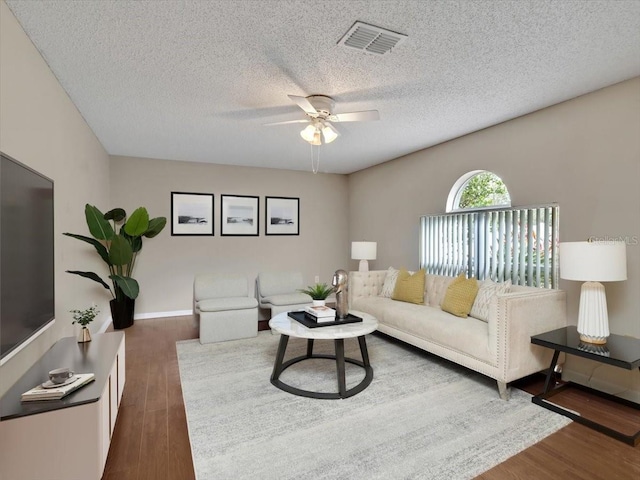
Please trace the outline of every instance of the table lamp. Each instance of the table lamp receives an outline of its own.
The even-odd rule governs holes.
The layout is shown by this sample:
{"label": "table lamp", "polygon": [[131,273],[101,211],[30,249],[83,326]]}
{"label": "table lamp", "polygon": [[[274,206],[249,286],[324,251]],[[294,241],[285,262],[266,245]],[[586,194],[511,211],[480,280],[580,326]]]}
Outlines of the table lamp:
{"label": "table lamp", "polygon": [[352,242],[351,251],[351,258],[355,260],[360,260],[359,267],[360,272],[369,272],[368,260],[375,260],[377,255],[377,242],[372,242],[360,241],[358,242]]}
{"label": "table lamp", "polygon": [[627,280],[626,255],[626,244],[622,242],[611,241],[603,242],[564,242],[559,244],[560,277],[567,280],[584,281],[581,290],[577,330],[583,342],[595,344],[605,344],[609,335],[608,316],[605,289],[601,282]]}

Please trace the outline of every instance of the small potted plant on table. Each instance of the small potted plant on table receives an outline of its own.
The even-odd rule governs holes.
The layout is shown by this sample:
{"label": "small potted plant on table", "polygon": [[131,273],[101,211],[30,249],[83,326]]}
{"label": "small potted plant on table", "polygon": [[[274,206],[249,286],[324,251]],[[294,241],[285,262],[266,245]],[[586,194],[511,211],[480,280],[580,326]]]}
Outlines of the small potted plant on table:
{"label": "small potted plant on table", "polygon": [[90,332],[87,326],[93,321],[99,312],[95,304],[90,307],[84,310],[73,310],[69,311],[73,314],[74,322],[73,320],[72,324],[78,324],[82,326],[81,332],[78,338],[78,342],[81,343],[92,341],[91,340]]}
{"label": "small potted plant on table", "polygon": [[309,286],[305,289],[298,290],[301,292],[308,295],[312,298],[313,302],[313,306],[324,306],[326,302],[326,298],[334,291],[334,288],[329,286],[325,283],[316,283],[315,285]]}

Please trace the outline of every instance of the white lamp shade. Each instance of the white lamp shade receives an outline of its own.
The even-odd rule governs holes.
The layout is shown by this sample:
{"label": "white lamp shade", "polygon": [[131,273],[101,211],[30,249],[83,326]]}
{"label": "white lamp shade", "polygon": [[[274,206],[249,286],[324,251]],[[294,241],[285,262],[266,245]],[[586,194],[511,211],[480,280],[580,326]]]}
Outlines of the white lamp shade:
{"label": "white lamp shade", "polygon": [[338,135],[333,129],[328,126],[324,126],[322,129],[323,136],[325,141],[325,143],[330,143],[334,141],[338,136]]}
{"label": "white lamp shade", "polygon": [[559,244],[560,274],[561,278],[568,280],[602,282],[627,280],[626,255],[626,244],[622,242],[609,241],[607,242],[564,242]]}
{"label": "white lamp shade", "polygon": [[375,260],[377,255],[377,242],[363,242],[352,242],[351,253],[351,258],[355,260]]}
{"label": "white lamp shade", "polygon": [[314,141],[314,136],[316,132],[316,128],[314,124],[310,124],[301,131],[300,134],[303,139],[310,143]]}

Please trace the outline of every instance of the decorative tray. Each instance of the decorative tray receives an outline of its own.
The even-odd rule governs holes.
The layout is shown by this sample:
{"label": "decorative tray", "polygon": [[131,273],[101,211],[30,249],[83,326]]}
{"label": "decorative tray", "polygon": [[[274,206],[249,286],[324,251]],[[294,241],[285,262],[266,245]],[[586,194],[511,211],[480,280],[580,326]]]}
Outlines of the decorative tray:
{"label": "decorative tray", "polygon": [[288,316],[292,318],[305,326],[309,328],[315,328],[329,326],[333,326],[345,324],[362,322],[363,318],[350,314],[344,319],[338,319],[331,321],[317,322],[314,317],[308,314],[303,311],[291,311],[293,312],[288,312]]}

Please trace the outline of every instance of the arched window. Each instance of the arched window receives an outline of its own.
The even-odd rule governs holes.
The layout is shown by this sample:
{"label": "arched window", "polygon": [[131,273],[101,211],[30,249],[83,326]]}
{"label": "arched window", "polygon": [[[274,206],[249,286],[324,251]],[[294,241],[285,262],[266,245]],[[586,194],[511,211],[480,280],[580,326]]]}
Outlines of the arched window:
{"label": "arched window", "polygon": [[491,172],[483,170],[475,170],[467,173],[459,178],[453,186],[447,200],[446,211],[450,212],[462,210],[477,209],[491,207],[511,207],[511,199],[506,186],[500,177]]}
{"label": "arched window", "polygon": [[447,200],[447,214],[422,215],[420,227],[420,267],[426,269],[427,273],[454,276],[464,272],[469,278],[474,277],[480,280],[489,279],[500,282],[510,281],[514,284],[553,288],[558,288],[558,230],[559,208],[556,204],[516,207],[511,207],[511,201],[507,188],[500,178],[492,172],[477,169],[460,177],[451,190]]}

